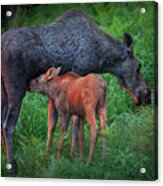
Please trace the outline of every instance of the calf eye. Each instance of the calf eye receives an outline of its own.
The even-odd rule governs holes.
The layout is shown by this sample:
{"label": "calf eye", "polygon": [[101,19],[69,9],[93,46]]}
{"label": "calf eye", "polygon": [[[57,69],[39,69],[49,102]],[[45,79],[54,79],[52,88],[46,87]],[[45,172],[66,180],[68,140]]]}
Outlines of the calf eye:
{"label": "calf eye", "polygon": [[35,82],[38,84],[38,80],[37,78]]}

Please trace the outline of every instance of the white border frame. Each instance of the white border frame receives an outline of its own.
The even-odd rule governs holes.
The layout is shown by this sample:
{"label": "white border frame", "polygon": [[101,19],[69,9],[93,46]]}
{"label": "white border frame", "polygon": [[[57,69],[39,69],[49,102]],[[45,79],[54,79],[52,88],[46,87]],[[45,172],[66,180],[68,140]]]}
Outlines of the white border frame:
{"label": "white border frame", "polygon": [[[161,80],[163,80],[163,73],[161,73],[163,70],[163,52],[161,53],[161,49],[163,41],[163,25],[161,24],[161,20],[163,20],[163,0],[157,0],[155,1],[159,3],[158,9],[159,13],[159,18],[158,25],[159,29],[158,36],[158,50],[159,48],[158,54],[159,64],[158,68],[159,78],[159,85],[158,89],[159,94],[158,98],[159,98],[158,102],[159,104],[158,113],[159,115],[158,120],[159,124],[158,126],[159,144],[159,148],[158,146],[159,151],[158,156],[159,154],[158,169],[159,167],[158,173],[158,177],[159,179],[155,181],[123,181],[101,180],[81,180],[57,179],[35,178],[0,178],[0,183],[1,185],[12,186],[17,186],[21,185],[25,186],[38,184],[40,186],[44,186],[42,185],[48,184],[48,186],[55,186],[59,185],[64,186],[74,186],[78,185],[79,186],[83,185],[98,186],[102,186],[100,185],[106,186],[114,184],[115,186],[119,185],[124,186],[131,185],[137,185],[138,184],[143,186],[147,186],[155,184],[160,185],[158,186],[163,185],[163,160],[161,159],[163,156],[163,148],[161,148],[161,143],[163,140],[163,114],[161,114],[161,111],[163,111],[163,95],[163,83],[161,85]],[[92,2],[124,2],[135,1],[133,0],[57,0],[47,0],[49,1],[43,0],[1,0],[1,4],[5,5],[10,4],[44,4],[65,3],[74,3],[87,2],[85,3]],[[142,1],[140,0],[134,0],[137,1]]]}

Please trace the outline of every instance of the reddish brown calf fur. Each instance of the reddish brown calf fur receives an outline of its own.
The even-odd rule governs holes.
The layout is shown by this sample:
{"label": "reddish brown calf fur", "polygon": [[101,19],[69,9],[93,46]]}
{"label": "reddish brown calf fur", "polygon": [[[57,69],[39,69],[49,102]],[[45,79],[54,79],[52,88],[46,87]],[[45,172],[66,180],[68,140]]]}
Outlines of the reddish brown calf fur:
{"label": "reddish brown calf fur", "polygon": [[[30,88],[31,91],[40,92],[44,93],[50,97],[54,100],[54,104],[59,115],[60,119],[60,128],[61,128],[59,141],[58,142],[58,159],[62,158],[61,157],[61,152],[63,145],[64,138],[63,137],[68,127],[68,122],[71,115],[78,115],[79,119],[79,129],[78,138],[80,149],[80,156],[82,159],[83,152],[84,126],[84,117],[86,116],[88,123],[90,127],[90,150],[87,162],[88,165],[92,160],[97,137],[98,133],[98,126],[96,122],[95,116],[96,112],[100,120],[100,124],[103,131],[107,122],[106,111],[106,104],[107,86],[105,81],[100,77],[94,74],[90,74],[84,77],[80,77],[72,72],[67,73],[61,76],[57,76],[61,68],[54,69],[56,68],[50,68],[46,73],[31,81]],[[106,137],[103,133],[102,137],[104,138],[103,145],[103,157],[105,156],[106,146]],[[52,135],[51,129],[48,133],[48,147],[51,145]]]}

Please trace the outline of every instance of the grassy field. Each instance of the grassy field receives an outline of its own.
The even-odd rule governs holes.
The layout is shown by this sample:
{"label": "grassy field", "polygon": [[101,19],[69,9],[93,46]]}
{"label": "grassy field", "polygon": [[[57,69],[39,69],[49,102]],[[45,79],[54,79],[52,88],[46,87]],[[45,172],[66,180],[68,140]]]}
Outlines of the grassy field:
{"label": "grassy field", "polygon": [[[148,82],[152,92],[152,104],[148,106],[135,107],[132,102],[132,98],[123,90],[119,86],[116,78],[111,75],[107,74],[102,75],[107,82],[108,88],[107,108],[108,124],[106,131],[107,135],[107,153],[105,161],[102,161],[101,151],[102,147],[102,140],[99,134],[98,142],[95,151],[94,161],[90,166],[86,166],[86,160],[88,155],[89,145],[89,127],[85,121],[84,159],[81,162],[76,154],[73,159],[70,156],[70,150],[72,130],[71,122],[68,132],[65,136],[65,142],[63,155],[61,161],[57,161],[57,142],[59,135],[59,122],[54,136],[52,153],[49,158],[46,157],[45,152],[47,133],[47,97],[36,93],[27,93],[24,99],[19,119],[15,130],[14,147],[14,157],[19,167],[18,177],[36,177],[61,178],[100,179],[124,179],[147,180],[154,180],[156,175],[156,147],[155,145],[156,135],[155,131],[157,127],[155,122],[154,97],[155,92],[154,89],[155,57],[154,36],[155,32],[154,23],[154,2],[146,3],[120,3],[80,4],[50,5],[43,5],[33,6],[29,8],[13,8],[13,15],[5,21],[2,28],[2,32],[14,27],[48,24],[55,21],[56,18],[61,15],[67,10],[73,8],[78,8],[82,10],[92,18],[102,30],[120,40],[123,40],[123,32],[130,32],[134,38],[135,43],[134,52],[142,66],[141,71],[144,77]],[[2,147],[2,176],[8,176],[5,169],[6,157]],[[145,14],[140,14],[139,9],[144,6],[147,10]],[[141,174],[139,170],[142,167],[146,168],[146,174]]]}

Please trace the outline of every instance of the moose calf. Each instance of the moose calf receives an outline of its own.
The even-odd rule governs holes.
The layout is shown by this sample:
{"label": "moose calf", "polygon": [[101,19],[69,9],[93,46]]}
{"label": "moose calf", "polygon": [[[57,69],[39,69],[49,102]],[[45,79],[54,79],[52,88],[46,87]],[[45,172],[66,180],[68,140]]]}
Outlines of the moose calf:
{"label": "moose calf", "polygon": [[[82,159],[83,151],[82,153],[84,134],[84,117],[86,116],[88,123],[90,127],[90,150],[88,159],[87,164],[91,163],[93,156],[95,146],[98,133],[98,126],[96,122],[95,115],[97,113],[100,120],[100,124],[103,131],[107,122],[106,111],[106,104],[107,86],[105,81],[100,77],[94,74],[90,74],[84,77],[81,77],[74,73],[70,72],[63,74],[65,75],[58,76],[61,69],[60,67],[57,68],[51,68],[44,74],[43,74],[31,81],[30,86],[31,91],[44,93],[54,100],[55,109],[59,115],[60,119],[60,138],[58,142],[58,159],[62,158],[61,157],[61,152],[63,145],[64,137],[64,133],[67,131],[69,119],[72,114],[79,116],[79,129],[78,138],[80,150],[80,156]],[[105,156],[106,146],[106,135],[102,133],[103,141],[103,157]],[[51,142],[52,135],[50,133],[48,136],[48,142]]]}

